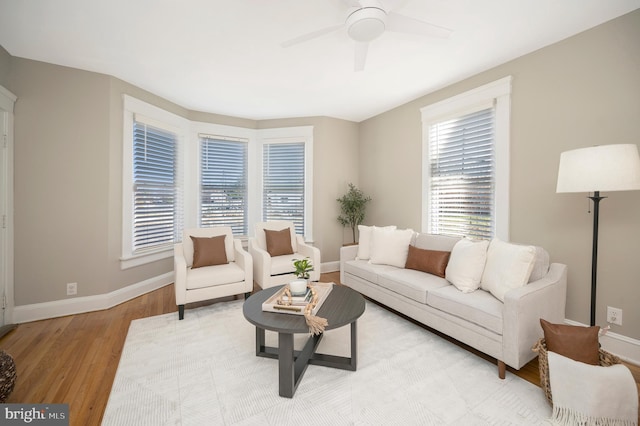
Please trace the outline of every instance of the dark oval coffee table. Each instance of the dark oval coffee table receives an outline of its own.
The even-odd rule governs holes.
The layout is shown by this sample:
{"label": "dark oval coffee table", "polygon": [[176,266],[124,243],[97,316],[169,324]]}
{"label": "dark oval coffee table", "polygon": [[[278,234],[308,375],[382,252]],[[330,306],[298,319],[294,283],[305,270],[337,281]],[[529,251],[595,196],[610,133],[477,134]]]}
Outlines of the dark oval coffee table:
{"label": "dark oval coffee table", "polygon": [[[243,314],[250,323],[256,326],[256,356],[279,359],[279,396],[292,398],[309,364],[354,371],[357,367],[357,339],[356,326],[357,320],[363,313],[365,309],[365,302],[363,297],[357,292],[348,287],[340,285],[334,285],[327,298],[318,311],[316,315],[327,319],[328,325],[325,330],[330,330],[350,324],[351,328],[350,357],[346,357],[316,353],[317,348],[324,334],[310,336],[302,349],[298,351],[294,350],[294,334],[299,333],[309,334],[309,329],[303,315],[295,315],[262,311],[262,303],[284,286],[271,287],[260,291],[247,298],[243,306]],[[278,332],[278,347],[269,347],[265,345],[265,330]]]}

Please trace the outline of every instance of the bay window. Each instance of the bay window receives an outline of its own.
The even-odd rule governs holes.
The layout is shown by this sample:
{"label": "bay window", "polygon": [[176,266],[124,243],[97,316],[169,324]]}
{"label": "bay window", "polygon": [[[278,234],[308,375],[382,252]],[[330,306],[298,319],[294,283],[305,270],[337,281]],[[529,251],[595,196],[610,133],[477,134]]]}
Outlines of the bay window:
{"label": "bay window", "polygon": [[309,126],[258,130],[190,121],[149,104],[124,95],[122,209],[122,245],[121,268],[125,269],[173,256],[173,244],[181,241],[183,229],[193,227],[230,226],[236,237],[247,238],[253,234],[253,223],[260,221],[283,219],[293,221],[297,232],[312,241],[312,176],[313,128]]}

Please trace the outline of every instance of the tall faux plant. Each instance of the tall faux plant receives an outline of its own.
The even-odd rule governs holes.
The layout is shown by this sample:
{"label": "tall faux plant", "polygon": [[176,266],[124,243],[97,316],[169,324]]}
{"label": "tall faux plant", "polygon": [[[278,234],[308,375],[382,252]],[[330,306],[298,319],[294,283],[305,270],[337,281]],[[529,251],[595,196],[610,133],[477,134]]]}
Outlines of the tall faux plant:
{"label": "tall faux plant", "polygon": [[363,195],[365,194],[353,184],[349,182],[349,189],[347,193],[336,200],[340,203],[341,213],[337,220],[344,226],[350,226],[352,230],[353,240],[354,244],[356,241],[356,227],[363,222],[365,217],[366,204],[371,201],[371,197]]}

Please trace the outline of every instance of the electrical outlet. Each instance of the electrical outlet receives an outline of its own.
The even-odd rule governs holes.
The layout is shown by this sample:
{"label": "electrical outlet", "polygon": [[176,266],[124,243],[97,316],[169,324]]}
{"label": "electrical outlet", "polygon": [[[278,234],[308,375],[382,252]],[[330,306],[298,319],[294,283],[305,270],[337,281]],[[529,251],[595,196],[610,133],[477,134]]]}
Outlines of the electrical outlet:
{"label": "electrical outlet", "polygon": [[622,309],[610,307],[607,307],[607,322],[613,324],[622,325]]}
{"label": "electrical outlet", "polygon": [[67,294],[68,296],[77,294],[77,283],[73,282],[75,283],[67,283]]}

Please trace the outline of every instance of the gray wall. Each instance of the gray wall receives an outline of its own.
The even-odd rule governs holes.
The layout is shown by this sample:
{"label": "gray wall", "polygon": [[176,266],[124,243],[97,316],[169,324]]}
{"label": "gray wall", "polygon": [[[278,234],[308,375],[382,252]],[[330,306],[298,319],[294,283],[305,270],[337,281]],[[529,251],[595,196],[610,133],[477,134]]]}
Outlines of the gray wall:
{"label": "gray wall", "polygon": [[18,96],[15,111],[15,266],[15,306],[67,299],[66,282],[78,282],[78,296],[100,295],[171,272],[174,265],[171,258],[124,270],[120,269],[122,222],[122,158],[123,94],[127,94],[192,120],[251,128],[308,125],[314,125],[314,242],[322,251],[323,262],[337,261],[344,231],[335,219],[338,215],[336,199],[357,176],[358,124],[330,118],[316,118],[261,122],[233,117],[190,111],[113,77],[10,56],[0,51],[0,79],[4,78],[4,86]]}
{"label": "gray wall", "polygon": [[0,48],[0,85],[7,87],[8,76],[12,57],[1,45]]}
{"label": "gray wall", "polygon": [[[509,75],[513,76],[511,144],[510,237],[512,241],[538,244],[548,249],[553,261],[567,264],[569,272],[567,318],[589,324],[592,218],[588,211],[587,194],[555,194],[555,188],[560,152],[570,149],[612,143],[640,143],[640,10],[629,14],[423,97],[361,123],[360,130],[360,185],[374,197],[368,222],[372,224],[394,224],[419,230],[421,226],[421,123],[420,108]],[[601,203],[597,317],[599,325],[606,325],[606,306],[623,308],[623,326],[611,326],[613,331],[636,339],[640,338],[640,261],[640,191],[607,193],[608,198]]]}
{"label": "gray wall", "polygon": [[78,282],[80,296],[106,292],[108,279],[107,270],[107,232],[109,152],[109,77],[34,61],[12,58],[7,88],[19,97],[15,105],[14,193],[14,212],[15,216],[14,245],[15,304],[19,305],[56,300],[66,298],[66,282]]}

